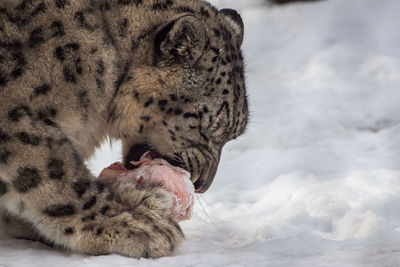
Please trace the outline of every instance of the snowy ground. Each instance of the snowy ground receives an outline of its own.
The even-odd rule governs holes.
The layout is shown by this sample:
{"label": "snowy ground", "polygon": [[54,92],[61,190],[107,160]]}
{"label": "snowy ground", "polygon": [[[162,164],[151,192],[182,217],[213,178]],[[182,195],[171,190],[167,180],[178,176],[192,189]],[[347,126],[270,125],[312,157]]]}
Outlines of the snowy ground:
{"label": "snowy ground", "polygon": [[[193,218],[182,224],[187,239],[175,256],[156,260],[136,260],[116,255],[93,257],[49,249],[38,243],[23,241],[0,241],[0,266],[135,266],[381,266],[400,266],[400,30],[400,0],[333,0],[277,7],[265,5],[264,1],[214,0],[219,7],[237,7],[243,16],[247,28],[244,49],[247,61],[248,78],[247,83],[252,112],[251,121],[246,135],[226,146],[216,179],[209,192],[198,197]],[[96,174],[103,167],[119,158],[118,146],[111,149],[107,144],[90,163]]]}

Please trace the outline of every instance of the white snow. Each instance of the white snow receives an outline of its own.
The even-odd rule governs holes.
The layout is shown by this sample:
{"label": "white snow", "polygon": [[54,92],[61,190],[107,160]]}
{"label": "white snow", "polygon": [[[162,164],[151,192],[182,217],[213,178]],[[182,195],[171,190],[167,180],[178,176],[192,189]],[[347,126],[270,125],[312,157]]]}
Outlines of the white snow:
{"label": "white snow", "polygon": [[[218,6],[238,8],[245,22],[246,31],[244,49],[247,65],[247,86],[250,99],[251,119],[247,133],[225,147],[217,176],[210,190],[197,198],[193,218],[181,224],[186,235],[186,240],[174,256],[155,260],[138,260],[115,255],[96,257],[69,253],[48,248],[36,242],[8,240],[0,242],[0,266],[134,266],[384,266],[400,266],[400,18],[400,0],[330,0],[312,3],[303,3],[279,7],[266,5],[263,0],[214,0]],[[105,145],[89,164],[97,175],[103,167],[119,159],[119,148]]]}

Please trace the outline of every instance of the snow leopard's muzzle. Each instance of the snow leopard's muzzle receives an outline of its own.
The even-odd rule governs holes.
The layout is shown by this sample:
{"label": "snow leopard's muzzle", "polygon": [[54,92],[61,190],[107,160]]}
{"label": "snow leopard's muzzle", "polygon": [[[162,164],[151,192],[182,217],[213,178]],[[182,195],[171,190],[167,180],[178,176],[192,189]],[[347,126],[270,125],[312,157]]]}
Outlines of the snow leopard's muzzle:
{"label": "snow leopard's muzzle", "polygon": [[191,173],[191,179],[195,187],[197,193],[203,193],[208,190],[216,174],[220,158],[221,151],[222,149],[215,150],[202,145],[191,147],[181,152],[174,153],[174,156],[169,156],[163,155],[153,148],[145,144],[134,144],[124,159],[124,164],[127,169],[136,168],[128,162],[133,161],[139,161],[140,157],[147,151],[153,151],[153,155],[157,155],[157,157],[165,159],[171,164],[185,169]]}

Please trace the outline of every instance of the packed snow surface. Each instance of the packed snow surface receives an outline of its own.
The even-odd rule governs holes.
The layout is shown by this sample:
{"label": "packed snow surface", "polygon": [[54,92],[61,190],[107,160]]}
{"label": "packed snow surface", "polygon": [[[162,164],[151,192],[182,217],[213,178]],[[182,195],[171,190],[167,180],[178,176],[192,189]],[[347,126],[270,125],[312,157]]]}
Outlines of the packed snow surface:
{"label": "packed snow surface", "polygon": [[[247,64],[247,85],[251,110],[251,120],[246,134],[225,146],[217,176],[209,192],[197,197],[192,219],[181,224],[187,238],[173,256],[155,260],[143,259],[139,260],[116,255],[94,257],[50,249],[36,242],[10,240],[0,242],[0,266],[134,266],[386,266],[400,266],[400,29],[400,0],[331,0],[282,6],[271,6],[260,0],[214,0],[218,6],[238,8],[245,22],[246,34],[243,48]],[[96,175],[106,166],[120,159],[118,144],[111,148],[106,144],[88,164]]]}

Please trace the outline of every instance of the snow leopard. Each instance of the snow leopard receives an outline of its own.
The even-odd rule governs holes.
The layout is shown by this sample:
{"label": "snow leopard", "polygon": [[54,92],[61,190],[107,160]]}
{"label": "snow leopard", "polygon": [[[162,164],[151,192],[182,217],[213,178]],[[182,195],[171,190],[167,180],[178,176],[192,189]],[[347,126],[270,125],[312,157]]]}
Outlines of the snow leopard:
{"label": "snow leopard", "polygon": [[97,180],[84,163],[105,140],[121,140],[123,164],[128,168],[134,168],[129,162],[138,158],[144,151],[151,150],[174,165],[188,170],[197,193],[204,193],[210,186],[216,173],[223,146],[243,133],[248,122],[248,106],[245,88],[244,67],[241,49],[244,31],[242,17],[233,9],[218,9],[205,1],[193,0],[1,0],[0,6],[0,232],[8,236],[41,241],[69,251],[94,255],[115,253],[132,257],[145,257],[154,258],[171,255],[185,237],[178,223],[171,215],[171,196],[160,184],[149,182],[138,185]]}

